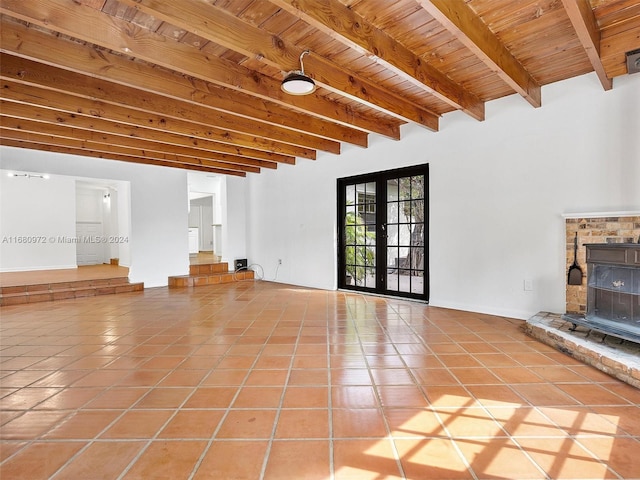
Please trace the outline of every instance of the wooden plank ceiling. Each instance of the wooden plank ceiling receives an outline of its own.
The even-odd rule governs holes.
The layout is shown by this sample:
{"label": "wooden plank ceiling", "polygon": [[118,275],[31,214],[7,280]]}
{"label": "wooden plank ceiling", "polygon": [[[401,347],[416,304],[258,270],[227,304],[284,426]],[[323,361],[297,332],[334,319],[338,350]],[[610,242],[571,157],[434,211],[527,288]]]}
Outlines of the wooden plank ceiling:
{"label": "wooden plank ceiling", "polygon": [[[4,145],[239,176],[315,159],[319,150],[339,155],[343,142],[366,148],[371,133],[399,140],[401,124],[413,122],[437,134],[440,116],[459,109],[478,121],[485,119],[485,102],[516,93],[534,109],[544,104],[540,86],[595,71],[604,90],[612,88],[612,78],[627,74],[625,52],[640,48],[640,1],[634,0],[105,0],[0,0],[2,89],[0,111],[0,144]],[[305,49],[304,70],[319,86],[310,96],[292,96],[281,91],[280,84],[287,72],[300,69],[299,57]]]}

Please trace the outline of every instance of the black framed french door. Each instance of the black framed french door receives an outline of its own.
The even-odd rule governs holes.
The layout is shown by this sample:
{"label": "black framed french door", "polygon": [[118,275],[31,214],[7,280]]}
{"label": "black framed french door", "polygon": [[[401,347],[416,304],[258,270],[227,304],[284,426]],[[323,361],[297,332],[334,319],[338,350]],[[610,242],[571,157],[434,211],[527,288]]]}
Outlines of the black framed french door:
{"label": "black framed french door", "polygon": [[428,164],[416,166],[338,179],[338,284],[339,288],[412,298],[429,301],[428,250]]}

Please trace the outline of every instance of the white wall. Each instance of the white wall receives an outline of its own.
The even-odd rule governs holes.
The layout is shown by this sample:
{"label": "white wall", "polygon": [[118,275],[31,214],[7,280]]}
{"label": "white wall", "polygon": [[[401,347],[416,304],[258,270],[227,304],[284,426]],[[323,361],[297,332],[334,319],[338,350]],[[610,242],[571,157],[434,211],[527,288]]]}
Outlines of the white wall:
{"label": "white wall", "polygon": [[[117,210],[114,214],[117,221],[117,234],[124,239],[131,239],[131,186],[129,181],[119,183],[115,194]],[[112,258],[119,258],[119,264],[127,267],[131,267],[131,242],[124,241],[117,245],[117,256]]]}
{"label": "white wall", "polygon": [[[130,182],[130,191],[119,194],[119,206],[127,201],[126,195],[130,195],[131,212],[130,225],[121,225],[120,235],[126,235],[129,227],[129,249],[123,253],[131,258],[120,258],[130,267],[129,278],[135,282],[144,282],[146,287],[163,286],[168,284],[168,276],[187,274],[189,262],[188,252],[187,203],[187,175],[185,170],[74,156],[8,147],[0,147],[1,165],[2,169],[13,169],[77,177],[121,180]],[[57,222],[65,214],[61,213],[60,203],[47,202],[53,210],[49,213],[51,220]],[[71,236],[75,236],[75,203],[70,216],[72,225]],[[73,248],[73,265],[75,265],[75,244]],[[75,202],[75,188],[71,192]]]}
{"label": "white wall", "polygon": [[[71,242],[76,236],[75,211],[76,207],[75,188],[75,181],[71,178],[52,175],[47,179],[35,177],[31,178],[20,176],[9,177],[10,170],[0,170],[0,271],[21,271],[49,269],[76,268],[76,244]],[[38,171],[18,167],[17,173],[23,174],[25,170],[34,173]]]}
{"label": "white wall", "polygon": [[[342,155],[319,154],[317,161],[299,160],[296,167],[281,165],[275,170],[248,177],[248,262],[263,265],[266,279],[319,288],[336,289],[336,178],[423,163],[430,164],[430,272],[432,305],[525,318],[541,311],[565,312],[565,245],[563,212],[626,211],[640,209],[640,152],[637,139],[640,128],[640,75],[617,78],[611,91],[603,91],[594,73],[542,88],[543,108],[535,109],[517,94],[486,104],[486,120],[480,123],[459,112],[444,115],[438,134],[413,125],[403,127],[401,143],[371,135],[369,149],[343,145]],[[533,279],[534,291],[523,291],[524,279]],[[278,269],[277,259],[284,260]]]}

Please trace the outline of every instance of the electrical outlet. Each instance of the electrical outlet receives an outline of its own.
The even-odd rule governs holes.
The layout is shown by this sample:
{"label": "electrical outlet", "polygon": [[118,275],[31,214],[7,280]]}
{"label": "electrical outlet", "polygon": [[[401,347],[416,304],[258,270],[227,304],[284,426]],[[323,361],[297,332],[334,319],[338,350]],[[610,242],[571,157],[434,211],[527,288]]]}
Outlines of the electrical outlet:
{"label": "electrical outlet", "polygon": [[278,265],[282,265],[282,259],[278,259]]}
{"label": "electrical outlet", "polygon": [[531,279],[525,279],[523,283],[524,283],[523,288],[524,286],[524,291],[533,291],[533,280]]}

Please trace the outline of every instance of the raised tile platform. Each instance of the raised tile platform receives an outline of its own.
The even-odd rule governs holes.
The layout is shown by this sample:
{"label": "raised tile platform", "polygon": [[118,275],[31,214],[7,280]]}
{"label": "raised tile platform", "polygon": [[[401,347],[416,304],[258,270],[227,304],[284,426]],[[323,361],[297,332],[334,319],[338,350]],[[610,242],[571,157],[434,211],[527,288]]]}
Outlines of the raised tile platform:
{"label": "raised tile platform", "polygon": [[115,277],[113,278],[106,278],[47,283],[6,286],[0,287],[0,306],[6,306],[69,299],[92,296],[143,291],[144,283],[130,283],[127,277]]}
{"label": "raised tile platform", "polygon": [[254,279],[254,272],[251,270],[245,270],[236,272],[230,271],[226,262],[218,262],[220,263],[190,264],[189,275],[173,276],[169,276],[169,288],[175,288],[192,287],[236,282],[245,280]]}
{"label": "raised tile platform", "polygon": [[640,344],[609,336],[584,327],[579,327],[574,331],[569,330],[572,326],[571,322],[565,321],[560,315],[546,312],[540,312],[528,320],[524,327],[526,333],[540,341],[568,355],[594,367],[635,387],[640,389]]}

